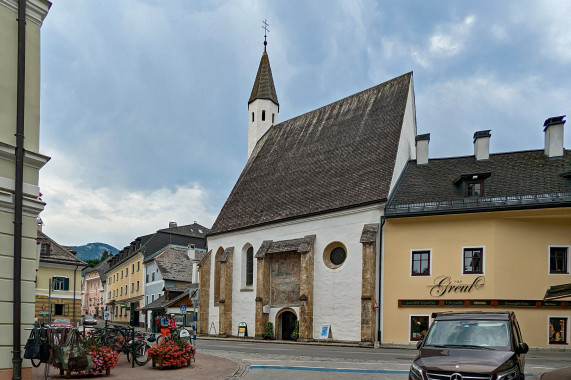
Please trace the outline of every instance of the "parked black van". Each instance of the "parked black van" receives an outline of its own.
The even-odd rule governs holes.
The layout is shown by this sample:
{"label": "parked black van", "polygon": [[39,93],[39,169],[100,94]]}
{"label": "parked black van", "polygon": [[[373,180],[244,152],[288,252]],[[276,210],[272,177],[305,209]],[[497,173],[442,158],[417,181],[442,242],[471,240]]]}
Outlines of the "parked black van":
{"label": "parked black van", "polygon": [[434,320],[424,339],[417,344],[419,352],[411,366],[409,374],[409,380],[524,380],[525,355],[529,349],[527,344],[523,342],[519,326],[514,312],[467,312],[457,313],[433,313]]}

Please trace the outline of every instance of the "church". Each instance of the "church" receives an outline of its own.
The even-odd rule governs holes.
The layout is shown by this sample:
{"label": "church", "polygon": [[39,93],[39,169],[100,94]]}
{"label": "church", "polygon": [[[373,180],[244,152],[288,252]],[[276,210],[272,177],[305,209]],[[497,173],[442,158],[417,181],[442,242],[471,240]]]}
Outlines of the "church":
{"label": "church", "polygon": [[371,344],[379,339],[380,299],[379,295],[380,249],[382,243],[381,220],[387,200],[408,161],[415,158],[416,118],[413,76],[410,72],[287,121],[279,122],[279,104],[265,42],[264,49],[248,104],[248,161],[216,220],[207,238],[209,251],[200,265],[200,310],[198,332],[202,334],[263,338],[272,335],[275,339],[309,341],[323,339]]}

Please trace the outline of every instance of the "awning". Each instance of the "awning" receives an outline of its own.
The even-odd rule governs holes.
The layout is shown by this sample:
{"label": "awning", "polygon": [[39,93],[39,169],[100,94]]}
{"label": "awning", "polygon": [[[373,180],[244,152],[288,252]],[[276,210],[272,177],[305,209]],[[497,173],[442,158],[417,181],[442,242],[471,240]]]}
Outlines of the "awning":
{"label": "awning", "polygon": [[548,288],[544,297],[544,300],[550,300],[563,298],[571,296],[571,282],[570,284],[566,284],[553,286],[549,287]]}

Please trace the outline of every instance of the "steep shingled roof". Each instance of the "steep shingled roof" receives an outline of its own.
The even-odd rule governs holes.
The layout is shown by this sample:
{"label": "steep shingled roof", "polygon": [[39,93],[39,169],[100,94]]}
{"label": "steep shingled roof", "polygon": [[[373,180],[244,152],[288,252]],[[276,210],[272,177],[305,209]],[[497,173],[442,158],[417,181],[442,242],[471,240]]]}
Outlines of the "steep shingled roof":
{"label": "steep shingled roof", "polygon": [[412,75],[409,73],[321,108],[271,127],[258,143],[213,226],[210,235],[311,215],[384,201],[387,197],[393,172]]}
{"label": "steep shingled roof", "polygon": [[155,257],[155,261],[160,271],[163,280],[168,280],[190,282],[192,281],[192,264],[187,255],[187,249],[170,246],[164,249],[164,251]]}
{"label": "steep shingled roof", "polygon": [[61,264],[68,265],[78,265],[81,267],[87,266],[87,263],[79,259],[69,250],[60,245],[41,231],[39,229],[37,232],[37,241],[41,244],[46,244],[50,246],[48,252],[41,252],[40,257],[40,262],[47,263]]}
{"label": "steep shingled roof", "polygon": [[258,70],[252,91],[249,99],[248,104],[257,99],[268,99],[272,101],[279,106],[277,95],[275,88],[272,74],[268,56],[265,50],[261,58]]}
{"label": "steep shingled roof", "polygon": [[[469,209],[485,208],[489,209],[507,207],[511,202],[514,207],[520,206],[515,198],[522,197],[522,205],[533,207],[554,205],[554,202],[564,202],[571,194],[571,179],[564,175],[571,169],[571,151],[565,150],[563,159],[551,159],[545,155],[543,150],[491,154],[488,160],[477,161],[474,156],[468,156],[438,159],[431,159],[427,165],[416,165],[416,161],[409,162],[387,206],[385,213],[388,217],[392,215],[408,213],[404,209],[403,205],[419,205],[415,209],[419,212],[425,212],[429,209],[436,212],[437,202],[444,202],[443,207]],[[483,197],[478,198],[464,198],[458,179],[464,176],[485,173]],[[560,194],[547,200],[547,194]],[[436,203],[428,206],[421,206],[428,203]],[[542,196],[534,200],[534,196]],[[512,196],[511,200],[505,199]],[[445,212],[445,208],[439,208]],[[566,202],[571,205],[570,200]]]}

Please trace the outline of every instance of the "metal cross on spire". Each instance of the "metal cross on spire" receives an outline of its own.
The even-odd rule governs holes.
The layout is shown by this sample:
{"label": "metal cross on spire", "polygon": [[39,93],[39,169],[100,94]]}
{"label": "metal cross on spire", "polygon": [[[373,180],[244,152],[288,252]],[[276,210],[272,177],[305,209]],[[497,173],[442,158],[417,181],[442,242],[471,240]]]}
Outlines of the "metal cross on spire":
{"label": "metal cross on spire", "polygon": [[267,33],[271,31],[267,28],[269,25],[266,20],[265,18],[262,22],[262,30],[263,28],[265,32],[264,35],[264,52],[266,52],[267,40]]}

